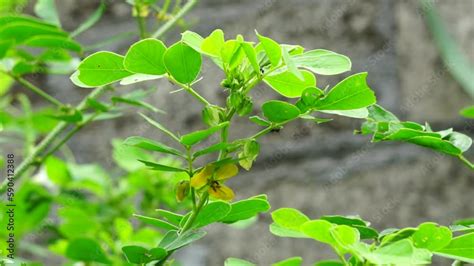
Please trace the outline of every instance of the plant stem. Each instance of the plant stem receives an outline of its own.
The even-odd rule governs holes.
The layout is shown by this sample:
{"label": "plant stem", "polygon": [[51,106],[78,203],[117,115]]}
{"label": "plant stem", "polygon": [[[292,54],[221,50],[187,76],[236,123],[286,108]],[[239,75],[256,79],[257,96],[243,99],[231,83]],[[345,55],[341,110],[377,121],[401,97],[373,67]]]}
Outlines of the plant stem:
{"label": "plant stem", "polygon": [[100,113],[95,113],[95,114],[91,116],[86,120],[76,125],[72,130],[68,132],[66,136],[62,139],[50,150],[43,156],[41,157],[41,161],[42,161],[46,160],[49,156],[53,154],[60,148],[71,138],[81,129],[87,125],[95,119]]}
{"label": "plant stem", "polygon": [[183,227],[180,231],[181,234],[186,231],[189,230],[196,219],[198,215],[205,203],[206,203],[209,196],[208,192],[204,192],[203,195],[200,200],[198,205],[197,206],[195,211],[193,211],[191,215]]}
{"label": "plant stem", "polygon": [[194,97],[205,105],[210,105],[210,104],[206,99],[193,89],[190,85],[186,84],[183,84],[177,81],[172,77],[168,75],[168,79],[175,84],[179,86],[185,90],[189,93]]}
{"label": "plant stem", "polygon": [[141,40],[142,39],[146,38],[147,32],[145,26],[144,20],[142,16],[141,15],[141,8],[140,4],[135,4],[136,18],[139,30],[139,35]]}
{"label": "plant stem", "polygon": [[[16,181],[18,182],[28,169],[32,165],[36,163],[41,153],[43,153],[52,143],[68,126],[68,122],[59,122],[56,126],[33,150],[29,156],[28,156],[21,162],[16,171],[15,176]],[[77,110],[82,111],[86,108],[87,104],[87,98],[96,99],[104,92],[110,87],[106,86],[104,87],[98,87],[95,89],[76,106]],[[7,180],[4,180],[0,187],[0,195],[6,191],[7,187]]]}
{"label": "plant stem", "polygon": [[41,89],[21,77],[10,75],[15,80],[26,88],[32,91],[45,99],[54,105],[58,107],[62,107],[65,105],[64,104],[52,96],[45,92]]}
{"label": "plant stem", "polygon": [[471,169],[474,170],[474,164],[472,163],[466,158],[462,155],[459,155],[458,158],[466,165]]}
{"label": "plant stem", "polygon": [[199,1],[197,0],[189,0],[181,9],[179,12],[168,21],[155,31],[155,32],[150,36],[154,38],[158,38],[160,37],[165,33],[182,17]]}

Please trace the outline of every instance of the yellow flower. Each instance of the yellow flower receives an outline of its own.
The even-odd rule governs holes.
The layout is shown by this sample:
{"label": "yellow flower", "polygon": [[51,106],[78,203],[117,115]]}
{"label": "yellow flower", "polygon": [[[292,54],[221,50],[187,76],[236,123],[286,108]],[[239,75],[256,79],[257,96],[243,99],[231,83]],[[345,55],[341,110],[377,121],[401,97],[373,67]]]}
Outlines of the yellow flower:
{"label": "yellow flower", "polygon": [[231,201],[234,197],[235,195],[232,189],[216,181],[213,181],[209,189],[208,190],[209,195],[214,198],[219,199],[226,201]]}
{"label": "yellow flower", "polygon": [[210,164],[205,166],[202,170],[192,177],[190,184],[193,187],[198,189],[203,187],[209,184],[208,192],[211,197],[227,201],[233,200],[234,196],[234,192],[228,187],[222,184],[226,180],[238,174],[238,167],[234,164],[227,164],[220,167],[215,170],[215,165]]}

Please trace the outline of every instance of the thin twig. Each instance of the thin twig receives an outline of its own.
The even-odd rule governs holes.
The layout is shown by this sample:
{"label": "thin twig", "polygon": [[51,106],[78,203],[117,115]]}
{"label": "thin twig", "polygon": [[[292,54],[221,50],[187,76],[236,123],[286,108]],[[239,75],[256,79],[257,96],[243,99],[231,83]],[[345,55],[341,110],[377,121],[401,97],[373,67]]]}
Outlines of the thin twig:
{"label": "thin twig", "polygon": [[190,11],[193,6],[199,1],[197,0],[189,0],[181,9],[179,12],[168,21],[155,31],[155,32],[150,36],[154,38],[158,38],[160,37],[165,33],[181,18],[189,11]]}
{"label": "thin twig", "polygon": [[18,77],[11,75],[10,76],[26,88],[32,91],[45,99],[54,105],[58,107],[63,107],[64,105],[63,103],[52,96],[45,92],[41,89],[21,77]]}

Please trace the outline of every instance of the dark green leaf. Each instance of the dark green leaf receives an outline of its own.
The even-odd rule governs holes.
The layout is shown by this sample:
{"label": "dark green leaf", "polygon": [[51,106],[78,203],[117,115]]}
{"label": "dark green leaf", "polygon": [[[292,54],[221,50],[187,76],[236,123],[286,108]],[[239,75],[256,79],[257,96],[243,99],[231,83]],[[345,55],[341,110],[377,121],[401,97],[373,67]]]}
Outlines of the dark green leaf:
{"label": "dark green leaf", "polygon": [[225,122],[216,126],[208,128],[208,129],[196,131],[185,135],[181,136],[180,143],[187,146],[191,146],[198,143],[207,138],[224,127],[228,126],[229,122]]}
{"label": "dark green leaf", "polygon": [[367,73],[360,73],[351,76],[338,83],[327,95],[316,104],[316,108],[320,110],[348,110],[357,109],[369,106],[375,103],[376,99],[373,91],[368,86],[366,81]]}
{"label": "dark green leaf", "polygon": [[275,100],[270,101],[266,102],[262,105],[262,110],[264,115],[269,121],[278,123],[294,119],[300,115],[299,109],[295,106],[289,103]]}
{"label": "dark green leaf", "polygon": [[242,200],[231,204],[231,209],[225,218],[221,220],[221,222],[228,223],[232,223],[241,220],[247,219],[253,217],[259,213],[268,211],[270,208],[268,201],[262,199],[250,198],[251,199]]}
{"label": "dark green leaf", "polygon": [[221,201],[216,201],[210,203],[204,207],[198,215],[193,225],[193,228],[198,228],[203,227],[212,223],[220,221],[228,215],[231,210],[231,206],[229,203]]}

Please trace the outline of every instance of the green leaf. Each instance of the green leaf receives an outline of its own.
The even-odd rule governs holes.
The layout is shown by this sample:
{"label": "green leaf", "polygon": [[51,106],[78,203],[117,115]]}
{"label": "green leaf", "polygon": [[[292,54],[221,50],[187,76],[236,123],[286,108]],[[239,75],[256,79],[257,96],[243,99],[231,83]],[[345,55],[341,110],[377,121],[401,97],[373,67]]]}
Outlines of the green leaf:
{"label": "green leaf", "polygon": [[328,221],[335,224],[342,225],[347,225],[351,226],[355,225],[364,226],[368,225],[367,222],[366,222],[358,217],[347,216],[333,215],[324,215],[326,216],[321,216],[320,219]]}
{"label": "green leaf", "polygon": [[469,263],[474,263],[474,232],[466,234],[453,238],[449,244],[440,250],[436,250],[435,254],[440,256],[458,260]]}
{"label": "green leaf", "polygon": [[178,142],[180,142],[180,139],[170,131],[163,126],[159,123],[155,121],[147,116],[141,113],[138,114],[143,117],[146,121],[155,127],[159,129],[169,136],[173,139],[177,141]]}
{"label": "green leaf", "polygon": [[68,37],[67,33],[58,28],[49,26],[35,22],[19,21],[15,22],[4,24],[0,24],[0,40],[4,40],[13,39],[17,43],[21,43],[27,39],[31,38],[32,36],[43,35],[48,35]]}
{"label": "green leaf", "polygon": [[249,120],[258,125],[263,126],[270,126],[271,124],[270,122],[258,116],[252,116],[248,118],[250,119]]}
{"label": "green leaf", "polygon": [[134,217],[147,224],[155,226],[162,229],[169,230],[177,230],[178,228],[178,227],[172,224],[162,220],[156,218],[145,216],[140,215],[136,214],[133,214]]}
{"label": "green leaf", "polygon": [[285,47],[281,47],[282,52],[282,56],[283,60],[287,67],[288,71],[294,75],[300,80],[304,80],[304,78],[300,71],[297,68],[295,64],[286,50],[286,48]]}
{"label": "green leaf", "polygon": [[111,264],[111,261],[109,260],[100,246],[95,240],[87,238],[78,238],[71,241],[68,246],[66,252],[66,256],[71,259],[76,261],[93,262],[97,262],[105,264]]}
{"label": "green leaf", "polygon": [[112,102],[117,103],[124,103],[130,105],[144,108],[154,112],[159,112],[163,113],[165,112],[143,101],[125,97],[117,97],[115,96],[111,98]]}
{"label": "green leaf", "polygon": [[11,48],[14,43],[12,40],[0,40],[0,59],[3,59],[6,55],[9,49]]}
{"label": "green leaf", "polygon": [[198,34],[194,32],[190,31],[184,31],[186,32],[182,33],[182,42],[183,42],[191,47],[196,51],[201,53],[201,47],[204,39]]}
{"label": "green leaf", "polygon": [[206,232],[201,230],[190,230],[186,231],[179,235],[178,236],[177,231],[172,230],[167,233],[160,243],[159,246],[167,250],[167,251],[171,251],[180,248],[200,239],[206,235]]}
{"label": "green leaf", "polygon": [[224,266],[255,266],[257,265],[248,261],[236,258],[227,258],[224,263]]}
{"label": "green leaf", "polygon": [[272,266],[300,266],[302,263],[303,259],[300,257],[292,257],[272,264]]}
{"label": "green leaf", "polygon": [[243,60],[245,58],[245,54],[242,47],[241,42],[240,42],[236,40],[229,40],[224,43],[223,49],[221,51],[221,56],[223,63],[224,63],[229,67],[227,68],[231,70],[238,66]]}
{"label": "green leaf", "polygon": [[231,206],[229,203],[221,201],[216,201],[210,203],[204,207],[198,215],[193,225],[193,228],[200,228],[210,224],[216,222],[220,221],[228,215],[231,210]]}
{"label": "green leaf", "polygon": [[381,246],[384,246],[398,241],[404,239],[411,237],[418,229],[416,228],[411,228],[407,227],[409,228],[404,228],[385,235],[381,233],[379,238],[382,237]]}
{"label": "green leaf", "polygon": [[295,63],[297,67],[305,68],[317,74],[324,75],[335,75],[343,73],[347,71],[351,70],[351,62],[349,58],[343,55],[330,51],[321,49],[317,49],[306,52],[302,54],[293,56],[292,58]]}
{"label": "green leaf", "polygon": [[87,103],[88,107],[89,107],[97,111],[98,112],[107,112],[109,109],[109,107],[101,102],[92,98],[87,98]]}
{"label": "green leaf", "polygon": [[269,227],[270,232],[275,235],[281,237],[300,238],[309,238],[308,236],[301,232],[296,230],[289,229],[275,223],[271,223]]}
{"label": "green leaf", "polygon": [[[84,87],[83,84],[93,87],[103,86],[117,81],[125,77],[132,75],[132,73],[128,72],[123,66],[123,61],[124,57],[120,55],[110,52],[106,52],[102,51],[93,54],[87,57],[82,61],[78,67],[77,79],[82,83],[80,84],[75,83],[77,86]],[[70,79],[74,82],[72,78]]]}
{"label": "green leaf", "polygon": [[418,229],[412,236],[414,246],[418,248],[423,248],[427,249],[431,251],[435,251],[441,249],[449,244],[452,238],[452,234],[448,227],[440,226],[435,223],[429,222],[418,225]]}
{"label": "green leaf", "polygon": [[409,265],[430,264],[432,254],[428,250],[422,249],[415,249],[411,241],[407,239],[404,239],[399,241],[383,247],[379,248],[372,252],[368,254],[362,255],[372,263],[377,264],[386,264],[405,265]]}
{"label": "green leaf", "polygon": [[337,225],[334,225],[327,221],[323,220],[313,220],[311,221],[305,222],[305,223],[301,225],[301,231],[308,236],[320,242],[328,244],[332,246],[336,246],[336,244],[335,240],[331,234],[331,228],[335,227]]}
{"label": "green leaf", "polygon": [[376,239],[378,236],[378,232],[374,229],[370,227],[368,227],[369,223],[363,220],[358,217],[346,216],[341,216],[335,215],[333,216],[321,216],[320,219],[328,221],[334,224],[343,225],[347,225],[352,227],[358,230],[360,234],[360,238],[363,239]]}
{"label": "green leaf", "polygon": [[299,109],[295,106],[289,103],[275,100],[270,101],[266,102],[262,105],[262,110],[264,115],[269,121],[278,123],[286,121],[291,120],[298,117],[300,113]]}
{"label": "green leaf", "polygon": [[139,264],[143,264],[148,263],[152,261],[159,260],[163,259],[167,254],[166,250],[165,250],[161,248],[154,248],[149,250],[145,248],[139,246],[135,246],[131,245],[132,246],[126,246],[122,247],[122,250],[125,254],[126,258],[129,263]]}
{"label": "green leaf", "polygon": [[125,70],[135,73],[147,74],[152,75],[161,75],[166,73],[166,68],[163,59],[166,50],[166,46],[160,40],[154,39],[145,39],[140,41],[133,44],[129,49],[125,56],[124,63]]}
{"label": "green leaf", "polygon": [[255,140],[254,139],[250,139],[244,142],[242,153],[239,153],[239,158],[243,159],[239,161],[240,166],[246,170],[249,171],[251,168],[253,163],[256,159],[260,151],[260,147],[259,143]]}
{"label": "green leaf", "polygon": [[395,122],[399,122],[399,119],[392,113],[388,111],[379,105],[375,104],[368,107],[367,108],[369,112],[369,119],[378,122],[386,121],[384,122],[390,122],[394,121]]}
{"label": "green leaf", "polygon": [[101,0],[99,7],[82,23],[80,24],[78,28],[74,30],[71,34],[71,37],[74,37],[89,29],[91,27],[96,23],[98,22],[105,10],[106,6],[103,0]]}
{"label": "green leaf", "polygon": [[75,123],[80,122],[83,120],[83,116],[81,112],[76,109],[75,109],[69,108],[71,109],[62,110],[56,114],[52,115],[47,115],[50,117],[58,120],[65,121],[71,123]]}
{"label": "green leaf", "polygon": [[202,41],[201,47],[200,47],[202,52],[207,55],[219,58],[221,57],[221,51],[223,48],[225,43],[224,36],[224,32],[220,29],[216,29],[207,37]]}
{"label": "green leaf", "polygon": [[353,118],[364,119],[368,117],[369,115],[368,109],[364,107],[364,108],[355,109],[351,110],[322,110],[318,112],[320,112],[329,114],[333,114],[337,115],[342,116]]}
{"label": "green leaf", "polygon": [[261,75],[260,71],[260,67],[258,61],[256,52],[252,44],[247,42],[242,42],[241,45],[248,60],[255,72],[259,76]]}
{"label": "green leaf", "polygon": [[360,73],[351,76],[338,83],[327,95],[316,104],[316,108],[319,110],[348,110],[357,109],[369,106],[375,103],[376,99],[373,91],[368,86],[366,81],[367,73]]}
{"label": "green leaf", "polygon": [[414,137],[407,140],[408,142],[433,149],[444,153],[452,155],[457,156],[462,154],[462,151],[451,143],[443,140],[438,137],[426,136],[417,136],[419,137]]}
{"label": "green leaf", "polygon": [[[467,107],[461,110],[460,113],[463,116],[467,118],[474,119],[474,106],[471,106]],[[1,55],[0,57],[1,59]]]}
{"label": "green leaf", "polygon": [[142,160],[137,160],[149,167],[153,170],[168,172],[184,172],[188,171],[186,169],[169,166],[156,163],[148,161]]}
{"label": "green leaf", "polygon": [[283,72],[273,75],[266,76],[263,80],[267,84],[273,89],[280,94],[286,97],[291,98],[301,97],[304,90],[309,87],[316,87],[316,79],[312,73],[304,70],[302,71],[298,71],[302,74],[302,79],[300,79],[292,73],[288,71]]}
{"label": "green leaf", "polygon": [[360,241],[360,235],[358,230],[347,225],[336,225],[330,229],[330,234],[339,246],[345,249],[349,249],[352,245]]}
{"label": "green leaf", "polygon": [[284,228],[296,231],[300,231],[300,227],[305,223],[309,221],[309,218],[304,214],[298,210],[291,208],[281,208],[277,210],[276,210],[271,213],[272,218],[275,223],[276,224]]}
{"label": "green leaf", "polygon": [[201,55],[195,50],[183,42],[178,42],[168,48],[164,55],[164,62],[167,70],[170,75],[177,81],[183,84],[188,84],[195,80],[198,75],[200,71],[201,65]]}
{"label": "green leaf", "polygon": [[66,163],[58,158],[54,156],[50,156],[46,159],[45,164],[46,172],[49,179],[53,182],[58,185],[65,185],[71,180],[71,176],[70,174]]}
{"label": "green leaf", "polygon": [[183,218],[185,216],[175,213],[171,212],[167,210],[159,209],[156,210],[158,214],[159,215],[165,218],[171,223],[178,226]]}
{"label": "green leaf", "polygon": [[253,217],[259,213],[268,211],[270,209],[270,205],[267,200],[252,198],[247,199],[232,203],[230,212],[220,222],[228,223],[232,223],[240,220],[244,220]]}
{"label": "green leaf", "polygon": [[128,145],[141,148],[146,150],[155,151],[163,153],[171,154],[183,157],[184,155],[178,150],[156,141],[142,137],[138,136],[134,136],[127,138],[124,142],[125,145]]}
{"label": "green leaf", "polygon": [[54,0],[38,0],[35,5],[34,8],[35,14],[39,17],[52,24],[60,27],[61,25]]}
{"label": "green leaf", "polygon": [[208,129],[196,131],[182,136],[180,140],[180,143],[187,146],[191,146],[196,144],[207,138],[224,127],[228,126],[229,122],[225,122],[216,126],[208,128]]}
{"label": "green leaf", "polygon": [[62,36],[46,35],[37,35],[32,37],[25,40],[24,44],[28,46],[35,47],[49,48],[64,49],[76,52],[80,52],[82,49],[81,45],[77,42],[71,39]]}
{"label": "green leaf", "polygon": [[278,66],[280,62],[282,57],[282,53],[281,48],[279,44],[273,40],[267,37],[261,35],[256,32],[256,34],[265,52],[271,63],[274,67]]}

